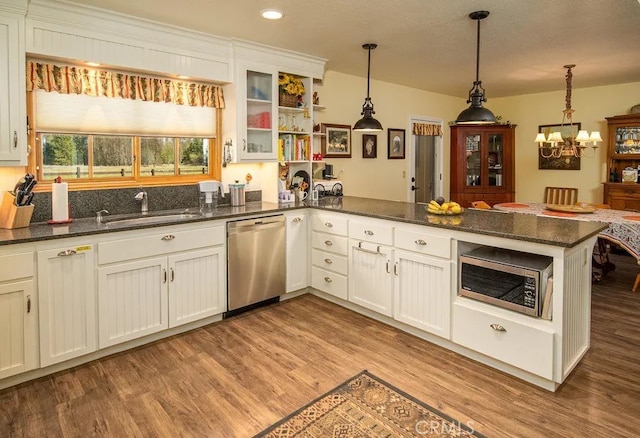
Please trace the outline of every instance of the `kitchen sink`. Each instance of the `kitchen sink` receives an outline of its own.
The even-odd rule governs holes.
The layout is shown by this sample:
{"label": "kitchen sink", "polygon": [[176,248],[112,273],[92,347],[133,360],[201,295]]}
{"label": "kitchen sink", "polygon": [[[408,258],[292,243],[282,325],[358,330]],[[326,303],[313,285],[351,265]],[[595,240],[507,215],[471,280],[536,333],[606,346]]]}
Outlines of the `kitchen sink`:
{"label": "kitchen sink", "polygon": [[178,213],[174,214],[169,214],[150,216],[146,216],[131,218],[112,219],[103,220],[103,224],[107,226],[119,226],[142,225],[151,224],[168,223],[176,221],[199,218],[204,217],[200,214],[196,213]]}

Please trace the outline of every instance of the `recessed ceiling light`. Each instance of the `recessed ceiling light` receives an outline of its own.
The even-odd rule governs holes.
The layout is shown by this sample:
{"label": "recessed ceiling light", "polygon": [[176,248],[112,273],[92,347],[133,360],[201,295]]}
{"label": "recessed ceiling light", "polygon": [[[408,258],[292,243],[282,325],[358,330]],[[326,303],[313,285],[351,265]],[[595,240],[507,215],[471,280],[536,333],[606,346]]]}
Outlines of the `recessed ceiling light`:
{"label": "recessed ceiling light", "polygon": [[274,20],[281,19],[284,15],[282,11],[274,9],[266,9],[260,12],[263,18]]}
{"label": "recessed ceiling light", "polygon": [[86,62],[86,65],[94,67],[100,66],[101,65],[100,63],[92,62]]}

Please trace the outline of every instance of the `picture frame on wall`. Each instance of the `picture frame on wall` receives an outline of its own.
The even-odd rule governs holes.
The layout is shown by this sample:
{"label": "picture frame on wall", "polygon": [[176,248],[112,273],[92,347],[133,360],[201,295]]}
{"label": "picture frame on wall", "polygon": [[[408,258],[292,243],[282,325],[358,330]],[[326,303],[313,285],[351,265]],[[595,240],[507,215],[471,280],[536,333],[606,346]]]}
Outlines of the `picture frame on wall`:
{"label": "picture frame on wall", "polygon": [[388,159],[405,159],[405,129],[388,128]]}
{"label": "picture frame on wall", "polygon": [[[543,150],[538,152],[539,170],[580,170],[581,165],[581,161],[580,157],[570,156],[566,156],[545,158],[541,155],[544,151],[544,155],[549,155],[551,151],[550,148],[543,148]],[[545,125],[539,125],[538,133],[544,133],[547,138],[551,132],[559,131],[566,145],[571,145],[572,132],[575,139],[581,127],[581,122],[575,122],[571,125],[563,125],[559,124]]]}
{"label": "picture frame on wall", "polygon": [[323,123],[321,126],[321,132],[325,134],[322,138],[322,156],[329,158],[351,158],[351,125],[333,124]]}
{"label": "picture frame on wall", "polygon": [[377,158],[377,135],[363,134],[362,139],[363,150],[362,155],[363,158]]}

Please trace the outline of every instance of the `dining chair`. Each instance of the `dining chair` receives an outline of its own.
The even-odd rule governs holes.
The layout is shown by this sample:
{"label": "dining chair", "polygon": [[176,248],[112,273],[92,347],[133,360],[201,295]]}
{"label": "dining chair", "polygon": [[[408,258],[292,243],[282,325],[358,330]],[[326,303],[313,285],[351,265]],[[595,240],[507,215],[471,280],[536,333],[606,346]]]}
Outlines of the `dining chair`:
{"label": "dining chair", "polygon": [[578,188],[560,187],[545,187],[544,198],[544,204],[574,205],[577,203],[578,193]]}

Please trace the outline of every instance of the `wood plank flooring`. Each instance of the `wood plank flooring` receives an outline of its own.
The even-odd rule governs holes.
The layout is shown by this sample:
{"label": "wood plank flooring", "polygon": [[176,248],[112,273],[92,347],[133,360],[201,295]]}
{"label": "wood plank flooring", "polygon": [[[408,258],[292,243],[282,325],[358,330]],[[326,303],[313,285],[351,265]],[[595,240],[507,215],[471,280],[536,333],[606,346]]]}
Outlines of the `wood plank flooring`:
{"label": "wood plank flooring", "polygon": [[593,287],[592,345],[587,355],[558,392],[551,393],[318,298],[308,295],[68,370],[0,392],[0,437],[81,437],[98,436],[121,437],[249,437],[361,371],[365,369],[458,420],[467,423],[489,437],[625,437],[637,435],[640,425],[640,294],[630,292],[638,267],[630,257],[613,257],[619,268]]}

